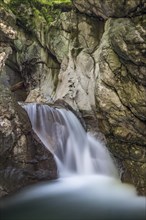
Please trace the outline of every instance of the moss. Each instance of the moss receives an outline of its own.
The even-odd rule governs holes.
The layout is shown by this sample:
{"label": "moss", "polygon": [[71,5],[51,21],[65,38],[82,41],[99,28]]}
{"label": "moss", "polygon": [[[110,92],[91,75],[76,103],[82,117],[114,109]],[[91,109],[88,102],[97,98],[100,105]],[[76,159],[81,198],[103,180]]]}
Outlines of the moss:
{"label": "moss", "polygon": [[39,22],[44,22],[44,21],[49,25],[56,19],[57,19],[61,12],[65,10],[71,10],[72,8],[72,4],[70,0],[23,0],[12,0],[6,1],[8,0],[3,0],[3,4],[9,8],[16,16],[17,21],[17,25],[22,27],[25,31],[32,33],[34,32],[32,31],[36,28],[36,24]]}

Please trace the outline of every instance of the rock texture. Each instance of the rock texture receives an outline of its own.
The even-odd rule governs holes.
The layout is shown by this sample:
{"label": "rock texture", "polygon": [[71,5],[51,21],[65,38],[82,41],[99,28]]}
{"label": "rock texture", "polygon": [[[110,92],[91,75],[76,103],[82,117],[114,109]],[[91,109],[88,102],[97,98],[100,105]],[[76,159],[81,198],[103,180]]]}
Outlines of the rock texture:
{"label": "rock texture", "polygon": [[[96,120],[97,124],[95,97],[95,90],[96,84],[95,80],[96,76],[95,67],[95,60],[93,56],[94,51],[98,48],[104,29],[104,22],[96,19],[96,18],[83,15],[72,11],[70,12],[61,14],[59,22],[57,21],[53,23],[50,28],[53,43],[50,46],[52,52],[57,58],[61,62],[60,71],[58,75],[58,80],[56,90],[54,95],[53,100],[62,99],[68,103],[76,110],[81,112],[86,122],[88,129],[94,133],[94,135],[99,136],[98,131],[99,133],[98,125],[94,126]],[[65,51],[62,57],[64,58],[59,57],[60,51]],[[61,37],[67,34],[68,36],[66,40]],[[55,49],[55,53],[52,47],[52,45]],[[59,43],[55,40],[58,39]]]}
{"label": "rock texture", "polygon": [[[16,39],[17,32],[13,28],[9,23],[5,23],[2,19],[0,22],[1,31],[0,54],[0,181],[0,196],[3,196],[11,192],[13,192],[26,185],[36,182],[40,180],[51,179],[56,178],[57,173],[56,170],[56,166],[52,155],[44,147],[32,131],[30,123],[27,115],[25,111],[19,106],[10,90],[9,77],[7,74],[7,68],[5,68],[5,64],[7,59],[12,53],[12,48],[9,46],[12,40]],[[3,11],[5,13],[0,16],[4,18],[8,21],[13,19],[10,14]]]}
{"label": "rock texture", "polygon": [[[25,100],[29,102],[43,102],[47,103],[62,99],[72,106],[75,110],[81,113],[86,123],[88,130],[98,136],[97,132],[100,130],[104,135],[104,140],[117,161],[121,173],[121,177],[123,181],[134,184],[137,188],[140,194],[146,194],[145,190],[146,160],[146,62],[146,0],[113,1],[105,0],[72,0],[74,6],[66,7],[59,5],[60,11],[51,21],[42,14],[44,5],[39,7],[19,2],[15,10],[7,3],[7,7],[11,9],[6,12],[6,8],[1,11],[3,21],[0,25],[1,41],[2,46],[0,60],[1,68],[8,74],[3,79],[2,84],[10,88],[16,100],[21,101]],[[46,11],[51,9],[45,5]],[[17,29],[17,34],[13,30]],[[7,18],[11,15],[11,19]],[[7,148],[10,144],[6,144]],[[5,69],[3,68],[6,63]]]}
{"label": "rock texture", "polygon": [[[96,70],[98,73],[97,77],[96,98],[97,109],[100,119],[100,126],[107,138],[108,145],[116,157],[121,160],[123,171],[122,177],[124,181],[131,181],[138,187],[140,191],[144,193],[145,187],[145,166],[146,158],[145,153],[146,141],[145,137],[146,133],[146,88],[143,80],[142,84],[140,79],[141,77],[145,78],[139,69],[145,69],[145,66],[142,60],[144,59],[143,54],[139,56],[145,46],[145,36],[142,37],[143,32],[138,31],[133,27],[131,32],[132,23],[129,27],[127,34],[124,31],[131,21],[128,19],[111,19],[106,22],[105,32],[103,36],[101,45],[96,52],[95,50],[94,56],[97,57],[96,66]],[[137,39],[138,44],[134,43],[132,37]],[[127,48],[133,46],[133,50]],[[113,38],[113,32],[116,37]],[[123,28],[123,23],[126,23]],[[121,34],[124,36],[120,38]],[[118,40],[118,45],[116,48],[117,42]],[[139,55],[137,58],[137,51]],[[119,32],[120,36],[117,36]],[[133,35],[130,38],[129,35]],[[127,38],[124,41],[123,38]],[[128,41],[128,37],[131,42]],[[142,29],[145,28],[141,26]]]}
{"label": "rock texture", "polygon": [[[105,135],[108,147],[117,159],[121,172],[122,181],[133,183],[138,189],[141,194],[145,194],[145,167],[146,158],[145,153],[146,141],[145,137],[146,125],[146,93],[145,82],[146,76],[145,63],[146,59],[145,52],[146,32],[145,25],[145,15],[141,15],[137,16],[137,9],[134,15],[134,9],[132,18],[111,18],[106,21],[105,26],[105,30],[100,42],[98,45],[81,47],[81,42],[76,48],[70,49],[68,56],[68,60],[64,60],[61,65],[61,69],[59,75],[59,81],[56,93],[57,98],[63,98],[75,108],[80,109],[87,123],[89,123],[91,130],[97,130],[94,128],[98,126],[94,123],[98,118],[98,123],[101,130]],[[111,16],[116,17],[114,10],[109,14],[105,14],[106,17]],[[116,11],[120,17],[125,17],[126,14],[120,14]],[[146,9],[141,6],[141,13]],[[94,7],[99,11],[98,7],[94,3]],[[127,14],[132,10],[127,8]],[[112,7],[117,7],[116,2],[114,6]],[[136,4],[134,8],[138,9]],[[98,27],[99,21],[96,21]],[[83,7],[87,7],[85,3]],[[109,13],[109,9],[105,11]],[[95,28],[91,29],[91,33]],[[100,33],[102,33],[100,28]]]}
{"label": "rock texture", "polygon": [[135,16],[140,14],[144,14],[146,9],[146,4],[145,0],[120,0],[122,1],[114,0],[115,1],[109,0],[104,0],[106,1],[100,0],[73,0],[73,2],[80,12],[86,13],[90,15],[94,15],[100,17],[104,18],[102,19],[106,19],[109,17],[117,17],[115,18],[124,17],[130,17]]}

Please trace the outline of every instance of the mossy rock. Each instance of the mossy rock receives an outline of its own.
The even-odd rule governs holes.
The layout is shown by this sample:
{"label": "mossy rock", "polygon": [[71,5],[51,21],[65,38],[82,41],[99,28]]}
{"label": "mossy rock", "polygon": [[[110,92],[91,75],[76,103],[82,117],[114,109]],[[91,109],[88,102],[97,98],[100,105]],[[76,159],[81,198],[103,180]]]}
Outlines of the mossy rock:
{"label": "mossy rock", "polygon": [[34,31],[37,26],[38,23],[48,23],[45,25],[50,25],[50,23],[54,21],[59,16],[62,11],[67,11],[72,9],[72,4],[70,0],[55,1],[51,0],[12,0],[6,1],[8,0],[3,0],[2,5],[9,9],[15,14],[16,18],[17,25],[24,29],[27,33],[33,34]]}

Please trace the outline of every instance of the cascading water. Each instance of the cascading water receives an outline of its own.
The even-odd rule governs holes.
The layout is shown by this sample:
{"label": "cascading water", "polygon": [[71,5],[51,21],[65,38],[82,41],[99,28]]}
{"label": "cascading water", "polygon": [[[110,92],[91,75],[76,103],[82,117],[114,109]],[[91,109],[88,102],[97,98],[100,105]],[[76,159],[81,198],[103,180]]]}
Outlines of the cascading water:
{"label": "cascading water", "polygon": [[135,187],[122,183],[118,177],[117,171],[111,158],[110,155],[105,146],[85,132],[80,123],[73,113],[67,110],[52,108],[46,105],[32,104],[27,104],[23,106],[27,112],[31,121],[33,129],[43,143],[53,154],[57,164],[60,176],[58,180],[52,182],[42,183],[23,190],[19,193],[9,198],[4,201],[0,202],[0,211],[2,214],[2,220],[49,220],[105,220],[115,220],[119,219],[124,220],[145,220],[146,216],[146,202],[145,197],[137,197]]}
{"label": "cascading water", "polygon": [[117,171],[108,151],[105,146],[98,141],[94,139],[91,135],[86,133],[76,116],[70,111],[65,109],[60,109],[49,107],[48,105],[32,104],[23,105],[28,114],[31,121],[32,127],[35,132],[42,142],[53,154],[56,161],[60,176],[67,176],[75,174],[85,175],[94,174],[102,174],[117,177],[118,175]]}

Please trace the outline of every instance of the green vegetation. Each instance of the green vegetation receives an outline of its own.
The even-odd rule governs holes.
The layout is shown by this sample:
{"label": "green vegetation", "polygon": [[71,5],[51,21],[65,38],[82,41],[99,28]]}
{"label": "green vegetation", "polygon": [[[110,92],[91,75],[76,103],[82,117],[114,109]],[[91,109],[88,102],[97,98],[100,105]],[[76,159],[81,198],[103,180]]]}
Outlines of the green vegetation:
{"label": "green vegetation", "polygon": [[59,16],[62,11],[66,11],[71,10],[72,6],[72,4],[71,0],[24,0],[3,0],[3,4],[10,9],[16,15],[17,21],[17,25],[21,26],[25,31],[30,32],[32,33],[36,26],[36,22],[37,23],[41,21],[44,22],[44,20],[47,24],[48,25],[52,22]]}
{"label": "green vegetation", "polygon": [[71,3],[71,0],[35,0],[33,1],[39,2],[43,4],[53,5],[54,4],[68,3]]}
{"label": "green vegetation", "polygon": [[18,3],[16,4],[26,3],[24,4],[31,3],[37,3],[49,5],[58,4],[67,3],[71,3],[71,0],[2,0],[3,3],[7,4],[11,4],[16,3],[14,4]]}

